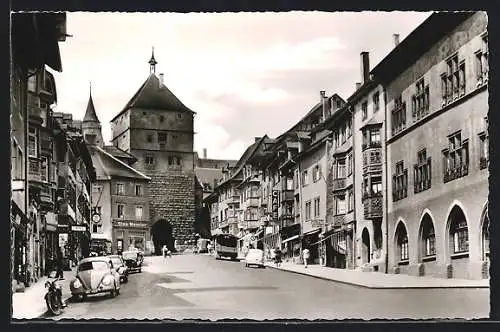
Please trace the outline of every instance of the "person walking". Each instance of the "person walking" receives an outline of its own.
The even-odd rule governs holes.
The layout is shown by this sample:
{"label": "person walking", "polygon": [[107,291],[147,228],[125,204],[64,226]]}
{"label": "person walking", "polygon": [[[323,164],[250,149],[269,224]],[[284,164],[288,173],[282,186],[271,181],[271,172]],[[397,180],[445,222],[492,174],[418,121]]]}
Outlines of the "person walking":
{"label": "person walking", "polygon": [[163,245],[162,250],[162,255],[164,259],[164,260],[166,263],[167,251],[168,250],[166,245]]}
{"label": "person walking", "polygon": [[57,270],[55,278],[62,280],[64,279],[63,272],[63,256],[60,248],[59,250],[56,250],[56,266]]}
{"label": "person walking", "polygon": [[305,268],[309,267],[308,266],[308,261],[310,257],[310,252],[308,248],[306,247],[307,248],[303,249],[302,254],[303,259]]}
{"label": "person walking", "polygon": [[276,267],[280,267],[282,260],[282,253],[280,249],[278,248],[276,248],[275,251],[275,261]]}

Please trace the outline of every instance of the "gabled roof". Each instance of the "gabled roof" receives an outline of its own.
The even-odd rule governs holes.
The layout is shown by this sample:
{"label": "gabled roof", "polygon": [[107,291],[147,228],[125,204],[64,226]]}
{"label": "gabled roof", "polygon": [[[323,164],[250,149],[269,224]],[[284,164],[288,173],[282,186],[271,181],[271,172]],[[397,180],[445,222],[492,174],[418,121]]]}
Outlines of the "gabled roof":
{"label": "gabled roof", "polygon": [[222,176],[222,171],[221,169],[213,168],[200,168],[196,167],[194,171],[196,176],[202,185],[205,183],[209,183],[212,187],[214,185],[215,181],[216,180],[221,178]]}
{"label": "gabled roof", "polygon": [[103,146],[103,149],[114,157],[117,158],[121,158],[130,160],[137,161],[137,159],[136,157],[121,149],[113,145],[105,145],[107,146]]}
{"label": "gabled roof", "polygon": [[156,110],[161,110],[178,111],[191,113],[195,113],[183,104],[165,85],[161,84],[161,88],[159,79],[153,72],[149,76],[122,110],[111,121],[113,121],[125,111],[131,108],[140,108]]}
{"label": "gabled roof", "polygon": [[88,103],[85,115],[83,119],[83,122],[100,122],[96,114],[96,113],[92,97],[92,95],[90,94]]}
{"label": "gabled roof", "polygon": [[140,180],[149,181],[150,179],[149,177],[129,166],[118,159],[114,157],[109,153],[97,146],[91,146],[88,147],[91,153],[92,160],[96,171],[97,180],[109,180],[113,178],[123,178],[136,179]]}

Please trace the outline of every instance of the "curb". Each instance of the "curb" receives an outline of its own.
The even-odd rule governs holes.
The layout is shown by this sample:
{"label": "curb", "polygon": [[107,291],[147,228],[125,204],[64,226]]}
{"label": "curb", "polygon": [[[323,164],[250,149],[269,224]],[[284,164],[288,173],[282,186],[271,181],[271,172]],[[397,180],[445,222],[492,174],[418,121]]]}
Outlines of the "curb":
{"label": "curb", "polygon": [[447,286],[424,286],[426,287],[410,286],[374,286],[366,285],[358,283],[334,279],[326,277],[318,276],[309,274],[305,272],[296,271],[280,268],[270,265],[265,266],[278,270],[297,274],[312,277],[317,279],[349,285],[359,287],[370,289],[382,289],[386,290],[407,289],[486,289],[490,288],[489,286],[473,285]]}

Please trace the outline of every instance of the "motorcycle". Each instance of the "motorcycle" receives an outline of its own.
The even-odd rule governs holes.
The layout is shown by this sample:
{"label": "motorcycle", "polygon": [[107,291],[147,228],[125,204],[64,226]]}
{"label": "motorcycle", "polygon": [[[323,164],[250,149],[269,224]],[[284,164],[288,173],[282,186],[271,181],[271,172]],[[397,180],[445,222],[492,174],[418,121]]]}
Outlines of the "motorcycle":
{"label": "motorcycle", "polygon": [[50,280],[45,283],[45,288],[49,288],[45,296],[45,299],[48,310],[52,315],[60,315],[66,306],[62,301],[62,291],[60,285],[56,284],[57,278],[51,281]]}

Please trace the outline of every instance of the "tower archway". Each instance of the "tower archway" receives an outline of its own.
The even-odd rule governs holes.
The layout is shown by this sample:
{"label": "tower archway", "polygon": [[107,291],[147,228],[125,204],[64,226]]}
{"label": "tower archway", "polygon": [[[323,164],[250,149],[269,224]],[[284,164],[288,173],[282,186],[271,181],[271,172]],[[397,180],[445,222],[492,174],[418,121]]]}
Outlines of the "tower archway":
{"label": "tower archway", "polygon": [[164,244],[170,249],[168,250],[174,251],[174,246],[173,229],[171,224],[168,220],[164,219],[160,219],[154,223],[151,228],[151,236],[153,241],[155,254],[157,255],[161,254],[161,250]]}

